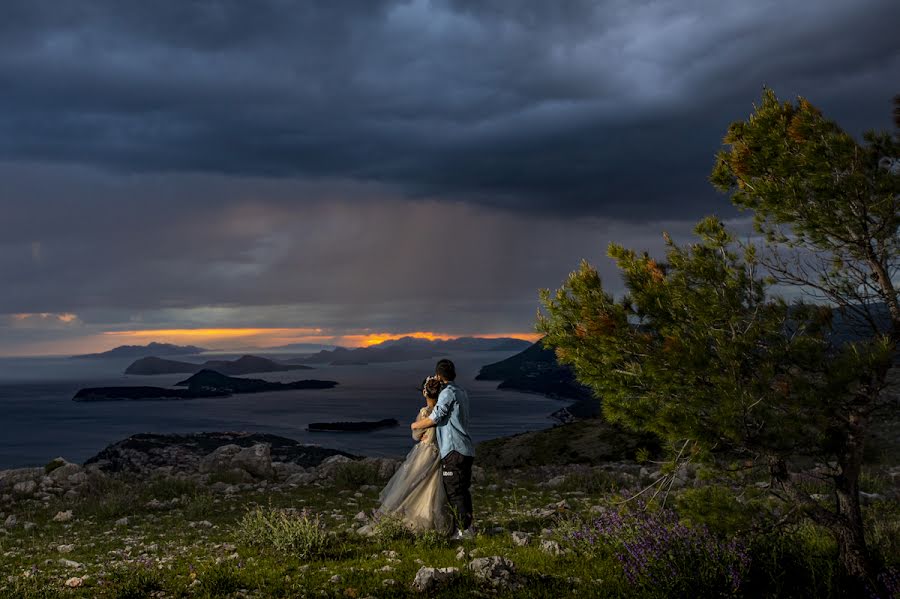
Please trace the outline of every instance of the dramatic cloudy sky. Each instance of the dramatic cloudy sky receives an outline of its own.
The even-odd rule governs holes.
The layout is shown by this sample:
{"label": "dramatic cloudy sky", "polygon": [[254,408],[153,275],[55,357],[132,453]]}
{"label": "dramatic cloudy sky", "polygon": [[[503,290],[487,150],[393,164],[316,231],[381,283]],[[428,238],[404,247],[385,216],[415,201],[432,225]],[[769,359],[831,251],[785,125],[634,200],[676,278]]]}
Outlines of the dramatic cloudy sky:
{"label": "dramatic cloudy sky", "polygon": [[476,1],[314,0],[160,2],[5,0],[0,15],[0,355],[76,353],[153,340],[230,347],[309,341],[357,344],[379,336],[428,331],[440,335],[532,333],[538,287],[556,287],[584,256],[599,266],[613,289],[620,286],[604,252],[610,239],[655,251],[663,229],[684,240],[699,217],[714,212],[746,231],[746,221],[705,181],[728,123],[747,116],[765,84],[786,99],[804,95],[853,133],[890,127],[891,97],[900,90],[899,3],[895,0]]}

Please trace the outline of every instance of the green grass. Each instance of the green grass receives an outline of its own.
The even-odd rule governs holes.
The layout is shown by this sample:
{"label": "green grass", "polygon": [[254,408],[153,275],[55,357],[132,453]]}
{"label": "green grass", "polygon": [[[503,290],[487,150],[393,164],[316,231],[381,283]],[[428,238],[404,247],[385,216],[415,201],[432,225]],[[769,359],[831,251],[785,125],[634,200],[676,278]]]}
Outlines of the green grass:
{"label": "green grass", "polygon": [[[573,552],[555,556],[540,550],[542,531],[551,529],[551,537],[562,541],[565,530],[591,520],[599,509],[610,509],[620,499],[616,474],[576,469],[556,488],[543,487],[537,474],[490,471],[474,486],[474,503],[481,535],[460,545],[434,534],[414,536],[382,520],[373,537],[361,537],[352,532],[360,524],[352,519],[359,512],[371,513],[376,506],[379,487],[359,489],[351,485],[371,479],[372,472],[349,470],[329,487],[306,486],[290,490],[244,491],[231,495],[213,494],[188,481],[173,479],[131,480],[92,479],[85,498],[73,501],[21,502],[14,507],[18,520],[37,524],[31,531],[18,526],[0,536],[0,597],[380,597],[414,597],[410,584],[420,566],[463,568],[460,578],[437,595],[444,597],[496,596],[521,598],[522,592],[488,590],[471,575],[456,555],[461,545],[473,556],[503,555],[514,561],[529,597],[634,597],[616,560],[607,554],[588,558]],[[834,585],[834,542],[825,531],[802,524],[778,534],[757,538],[753,546],[754,566],[744,596],[837,597],[840,593]],[[872,547],[897,567],[900,511],[894,501],[880,501],[864,508]],[[685,490],[673,499],[693,521],[704,505],[715,507],[723,519],[723,536],[743,526],[743,516],[719,489],[706,493]],[[532,542],[521,548],[512,542],[511,531],[531,532]],[[69,522],[52,522],[55,512],[71,508],[75,517]],[[87,575],[82,587],[66,588],[67,578]],[[59,564],[60,557],[84,564],[79,570]],[[887,478],[871,475],[886,493]],[[59,552],[59,545],[73,544],[72,552]],[[383,586],[388,578],[396,581],[396,586]],[[127,526],[114,524],[127,515]],[[162,505],[147,505],[155,497]]]}

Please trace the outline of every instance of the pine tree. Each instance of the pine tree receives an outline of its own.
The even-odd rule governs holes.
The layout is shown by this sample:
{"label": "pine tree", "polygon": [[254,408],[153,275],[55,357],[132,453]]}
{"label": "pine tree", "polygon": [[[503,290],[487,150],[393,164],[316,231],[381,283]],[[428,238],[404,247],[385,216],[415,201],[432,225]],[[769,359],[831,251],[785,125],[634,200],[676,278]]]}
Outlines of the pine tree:
{"label": "pine tree", "polygon": [[[765,246],[739,245],[717,217],[707,217],[695,227],[699,242],[678,247],[667,235],[664,262],[613,243],[608,252],[622,273],[627,293],[619,302],[604,286],[596,269],[584,261],[555,294],[543,289],[537,327],[562,362],[572,366],[578,379],[602,398],[604,416],[637,430],[653,432],[668,444],[673,469],[684,460],[701,461],[720,472],[741,473],[749,484],[755,472],[767,472],[771,491],[795,511],[830,529],[838,543],[842,568],[855,587],[883,590],[876,578],[877,568],[866,544],[859,501],[859,479],[867,431],[879,410],[897,409],[884,389],[900,335],[900,311],[893,281],[898,265],[898,172],[885,163],[898,155],[896,139],[868,132],[861,146],[802,98],[797,106],[780,103],[769,90],[748,122],[732,123],[712,176],[715,186],[731,192],[734,204],[755,211],[757,228],[766,238]],[[822,502],[797,482],[799,473],[816,463],[834,501]],[[858,340],[837,344],[831,328],[835,308],[857,323]],[[790,304],[773,293],[774,285],[798,285],[822,301]],[[890,322],[886,332],[877,317],[878,306],[887,307]]]}

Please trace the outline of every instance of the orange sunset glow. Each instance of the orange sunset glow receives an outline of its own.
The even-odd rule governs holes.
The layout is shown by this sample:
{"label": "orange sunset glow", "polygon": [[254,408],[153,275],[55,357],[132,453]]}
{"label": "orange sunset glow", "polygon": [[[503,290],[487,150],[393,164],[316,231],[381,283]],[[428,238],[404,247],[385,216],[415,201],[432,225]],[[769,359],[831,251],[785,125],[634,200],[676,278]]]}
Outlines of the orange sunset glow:
{"label": "orange sunset glow", "polygon": [[238,342],[263,348],[296,343],[313,343],[337,345],[348,347],[366,347],[387,341],[410,337],[432,340],[446,340],[464,336],[475,336],[487,338],[513,337],[535,342],[541,336],[535,333],[450,334],[428,331],[420,331],[396,333],[380,332],[369,332],[357,334],[340,334],[316,328],[199,328],[197,329],[153,329],[112,331],[104,332],[103,336],[116,338],[116,344],[143,344],[153,341],[168,340],[172,342],[205,345],[215,349],[226,349]]}

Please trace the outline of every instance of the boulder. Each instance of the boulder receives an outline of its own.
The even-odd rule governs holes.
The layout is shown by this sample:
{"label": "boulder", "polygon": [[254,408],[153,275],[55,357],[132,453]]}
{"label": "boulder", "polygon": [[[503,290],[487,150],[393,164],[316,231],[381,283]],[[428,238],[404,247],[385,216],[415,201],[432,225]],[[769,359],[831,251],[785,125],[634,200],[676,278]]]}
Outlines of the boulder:
{"label": "boulder", "polygon": [[23,468],[18,468],[0,471],[0,489],[13,487],[17,482],[34,481],[39,480],[45,474],[44,467],[27,467]]}
{"label": "boulder", "polygon": [[475,578],[495,588],[502,589],[513,589],[517,587],[515,566],[513,562],[506,558],[501,556],[493,556],[489,557],[477,558],[468,564],[468,570],[472,572]]}
{"label": "boulder", "polygon": [[207,473],[220,470],[226,470],[230,468],[234,456],[241,452],[242,448],[238,445],[234,444],[227,444],[219,447],[201,459],[198,465],[199,472],[203,473]]}
{"label": "boulder", "polygon": [[277,481],[284,481],[294,474],[305,472],[304,468],[298,464],[292,462],[272,461],[272,467]]}
{"label": "boulder", "polygon": [[256,478],[265,479],[270,479],[274,478],[274,470],[272,464],[271,454],[269,445],[265,443],[257,443],[250,447],[242,449],[232,458],[231,465],[233,467],[241,468]]}
{"label": "boulder", "polygon": [[62,485],[70,482],[69,477],[82,471],[82,467],[78,464],[72,463],[66,463],[53,469],[47,476],[47,477],[56,484]]}
{"label": "boulder", "polygon": [[432,592],[449,583],[460,575],[459,569],[454,567],[436,568],[422,566],[417,572],[413,581],[412,586],[415,591],[422,592]]}
{"label": "boulder", "polygon": [[513,531],[511,535],[513,543],[517,546],[526,546],[530,542],[531,534],[519,531]]}
{"label": "boulder", "polygon": [[334,455],[323,460],[319,465],[317,471],[321,478],[330,478],[334,476],[335,471],[341,467],[341,466],[354,460],[344,455]]}
{"label": "boulder", "polygon": [[33,494],[37,487],[37,483],[33,480],[26,480],[17,482],[13,485],[12,490],[14,495],[25,496]]}
{"label": "boulder", "polygon": [[377,471],[379,478],[384,479],[388,479],[395,473],[402,461],[389,458],[380,458],[368,457],[363,460],[363,462],[369,464]]}

